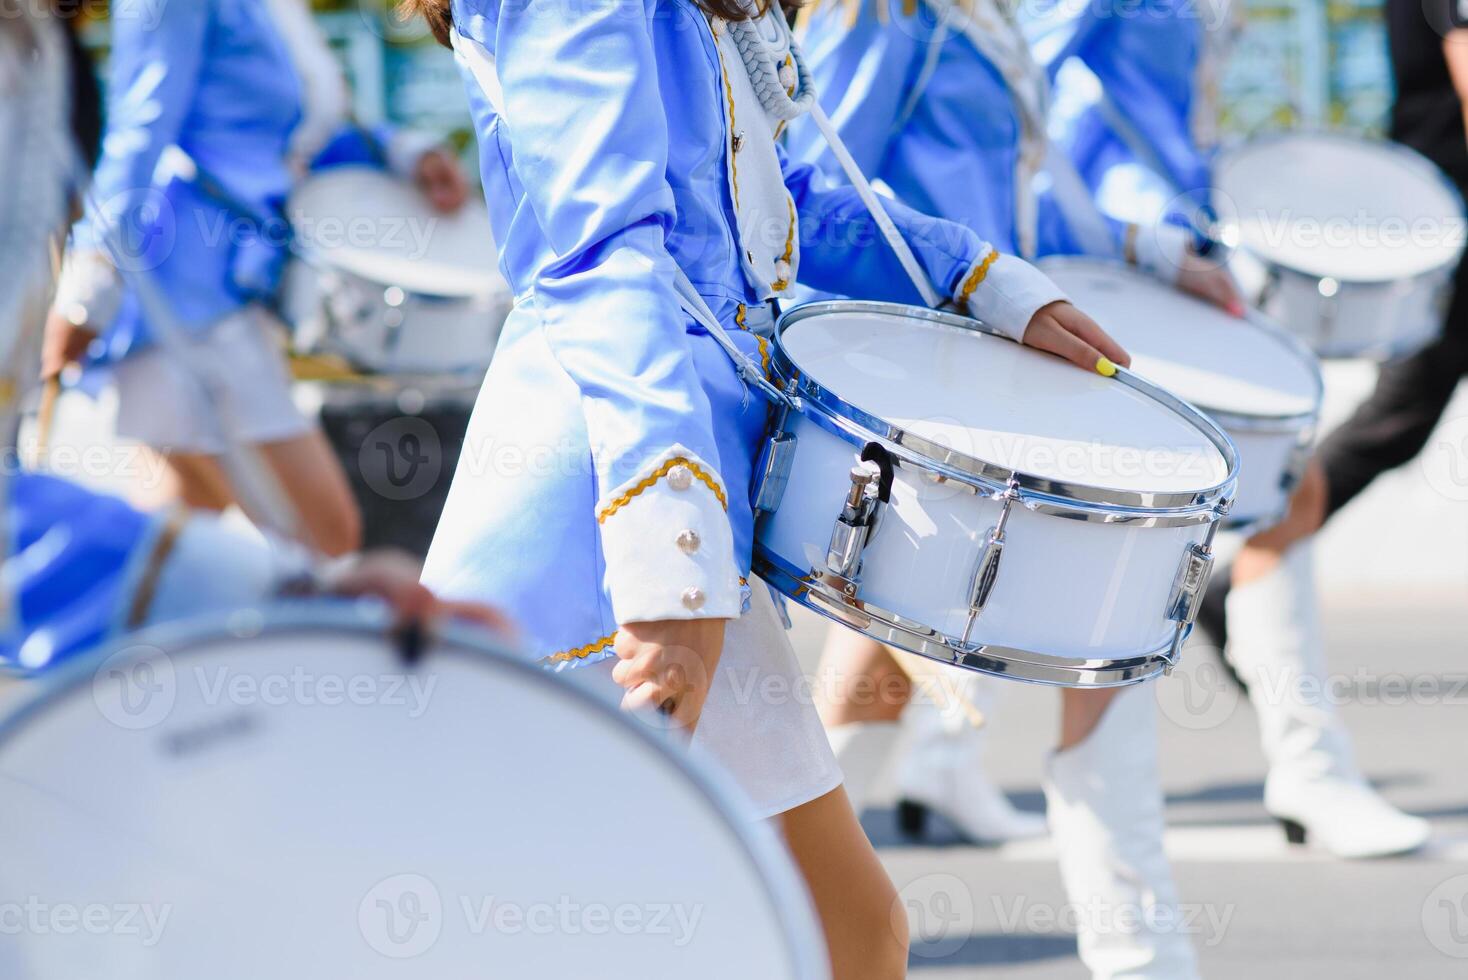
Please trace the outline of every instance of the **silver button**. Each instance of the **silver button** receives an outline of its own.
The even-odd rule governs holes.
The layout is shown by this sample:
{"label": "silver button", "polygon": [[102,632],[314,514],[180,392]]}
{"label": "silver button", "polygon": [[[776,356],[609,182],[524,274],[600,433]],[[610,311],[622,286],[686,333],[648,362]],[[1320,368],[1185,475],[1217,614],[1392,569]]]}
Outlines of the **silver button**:
{"label": "silver button", "polygon": [[797,74],[795,70],[789,63],[781,64],[778,74],[781,84],[788,89],[793,88],[797,82]]}
{"label": "silver button", "polygon": [[775,262],[774,268],[777,276],[783,282],[788,282],[792,272],[791,264],[783,258]]}
{"label": "silver button", "polygon": [[668,482],[675,491],[685,491],[691,487],[693,479],[692,471],[685,465],[680,464],[672,468],[668,474]]}
{"label": "silver button", "polygon": [[695,587],[684,590],[681,596],[681,600],[684,607],[691,611],[698,611],[705,605],[705,596],[702,590]]}
{"label": "silver button", "polygon": [[676,541],[679,548],[685,553],[690,555],[694,554],[698,551],[701,544],[701,537],[694,529],[685,529],[678,534]]}
{"label": "silver button", "polygon": [[740,152],[744,143],[744,134],[742,131],[735,134],[732,139],[732,146],[733,150],[736,154]]}

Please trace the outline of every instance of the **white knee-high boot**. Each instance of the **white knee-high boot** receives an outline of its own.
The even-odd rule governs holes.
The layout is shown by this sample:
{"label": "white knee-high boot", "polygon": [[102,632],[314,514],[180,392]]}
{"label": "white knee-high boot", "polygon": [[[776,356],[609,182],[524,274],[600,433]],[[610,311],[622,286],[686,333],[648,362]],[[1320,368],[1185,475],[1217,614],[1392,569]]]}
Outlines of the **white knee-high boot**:
{"label": "white knee-high boot", "polygon": [[989,729],[979,728],[957,699],[961,699],[984,718],[991,718],[1004,684],[1013,683],[972,672],[949,671],[942,677],[943,697],[915,700],[904,712],[903,720],[913,741],[898,763],[899,823],[905,833],[922,835],[928,810],[937,811],[972,841],[998,842],[1042,836],[1047,830],[1044,815],[1017,809],[987,776],[983,757]]}
{"label": "white knee-high boot", "polygon": [[1096,980],[1193,980],[1198,974],[1192,943],[1185,932],[1169,863],[1163,849],[1164,814],[1159,772],[1156,704],[1151,684],[1124,689],[1110,704],[1094,731],[1081,743],[1050,757],[1045,788],[1049,820],[1069,901],[1076,912],[1080,956]]}
{"label": "white knee-high boot", "polygon": [[900,723],[895,721],[853,722],[827,727],[827,735],[844,777],[843,784],[848,798],[858,817],[870,801],[873,785],[887,769],[900,733]]}
{"label": "white knee-high boot", "polygon": [[1334,705],[1329,701],[1325,660],[1314,585],[1312,542],[1304,541],[1286,552],[1279,566],[1261,579],[1231,589],[1226,603],[1229,628],[1228,656],[1246,684],[1259,721],[1261,741],[1269,767],[1265,790],[1265,808],[1283,824],[1291,843],[1313,842],[1341,857],[1383,856],[1417,849],[1431,835],[1426,821],[1402,813],[1375,793],[1356,767],[1348,735]]}

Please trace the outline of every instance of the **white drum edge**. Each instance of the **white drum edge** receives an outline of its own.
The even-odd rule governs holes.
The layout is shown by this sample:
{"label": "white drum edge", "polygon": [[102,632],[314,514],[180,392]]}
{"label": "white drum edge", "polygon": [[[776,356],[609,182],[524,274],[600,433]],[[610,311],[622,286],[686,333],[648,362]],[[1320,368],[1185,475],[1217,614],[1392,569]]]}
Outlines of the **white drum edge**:
{"label": "white drum edge", "polygon": [[[450,624],[436,630],[423,654],[426,659],[444,655],[482,658],[520,675],[528,683],[546,686],[589,711],[600,714],[643,743],[693,787],[739,845],[769,891],[773,905],[791,914],[782,922],[790,959],[799,977],[821,980],[831,977],[821,927],[811,899],[789,855],[768,823],[739,821],[728,816],[742,811],[739,795],[724,775],[696,765],[678,745],[643,725],[632,724],[616,706],[595,696],[590,691],[487,642],[482,632]],[[147,629],[116,640],[74,659],[34,682],[39,687],[0,715],[0,755],[11,740],[52,704],[92,685],[97,668],[132,647],[140,648],[139,657],[186,655],[185,647],[217,638],[245,639],[270,633],[318,630],[362,633],[381,638],[394,626],[392,618],[381,604],[330,600],[284,601],[249,611],[247,631],[230,630],[217,614],[195,617]]]}

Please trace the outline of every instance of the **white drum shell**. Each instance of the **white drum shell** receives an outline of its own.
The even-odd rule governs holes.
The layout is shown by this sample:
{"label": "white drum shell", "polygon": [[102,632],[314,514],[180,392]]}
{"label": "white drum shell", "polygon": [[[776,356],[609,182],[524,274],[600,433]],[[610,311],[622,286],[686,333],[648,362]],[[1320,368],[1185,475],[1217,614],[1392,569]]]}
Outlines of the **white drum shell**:
{"label": "white drum shell", "polygon": [[[156,633],[113,655],[82,663],[49,694],[0,727],[0,897],[57,908],[133,910],[126,929],[24,929],[0,942],[0,972],[9,980],[49,980],[60,977],[147,977],[151,980],[257,980],[264,977],[610,977],[638,980],[653,976],[820,978],[827,975],[818,928],[793,867],[768,827],[741,815],[737,798],[649,730],[558,677],[458,640],[431,651],[417,669],[406,669],[383,636],[385,618],[297,611],[250,621],[239,636],[218,627]],[[131,677],[140,657],[153,698],[113,694],[114,670]],[[652,832],[661,843],[652,850],[618,847],[615,829],[633,826]],[[580,914],[597,905],[640,913],[642,929]],[[165,922],[151,943],[142,909]]]}
{"label": "white drum shell", "polygon": [[1228,529],[1243,531],[1261,530],[1277,523],[1287,511],[1290,496],[1298,482],[1308,449],[1308,438],[1303,439],[1301,430],[1279,431],[1261,431],[1245,425],[1232,424],[1227,418],[1217,420],[1235,443],[1241,461],[1237,495],[1226,522]]}
{"label": "white drum shell", "polygon": [[[1202,545],[1208,536],[1208,524],[1145,527],[1083,522],[1014,506],[1008,523],[1004,555],[996,586],[970,637],[971,641],[1044,654],[1061,660],[1125,658],[1167,647],[1178,625],[1166,616],[1174,579],[1190,545]],[[860,599],[958,638],[963,634],[968,614],[968,591],[988,532],[998,520],[1002,504],[953,483],[934,484],[917,469],[898,466],[884,521],[865,550]],[[793,412],[787,427],[798,440],[789,480],[779,509],[761,518],[759,544],[788,562],[800,562],[802,574],[823,566],[831,529],[840,513],[854,456],[860,448]]]}
{"label": "white drum shell", "polygon": [[[1285,515],[1290,497],[1301,476],[1315,432],[1323,391],[1318,361],[1304,342],[1274,323],[1253,316],[1243,323],[1142,273],[1107,260],[1076,257],[1052,257],[1040,266],[1137,359],[1132,368],[1193,404],[1225,430],[1234,443],[1240,458],[1238,490],[1224,526],[1244,533],[1272,526]],[[1251,398],[1219,391],[1215,380],[1198,378],[1201,368],[1265,389]],[[1270,373],[1287,361],[1298,365],[1297,372]],[[1195,338],[1185,349],[1179,346],[1188,335]]]}
{"label": "white drum shell", "polygon": [[1451,268],[1395,282],[1369,283],[1330,281],[1274,266],[1259,298],[1263,311],[1292,331],[1321,357],[1333,359],[1360,358],[1387,360],[1412,354],[1434,341],[1441,333],[1453,275]]}
{"label": "white drum shell", "polygon": [[[1260,307],[1324,358],[1392,359],[1418,351],[1439,336],[1454,270],[1462,254],[1465,215],[1462,196],[1435,164],[1403,145],[1327,132],[1292,132],[1260,137],[1223,152],[1215,165],[1215,206],[1240,240],[1234,266],[1241,281]],[[1372,218],[1403,229],[1424,221],[1434,240],[1414,243],[1404,238],[1401,250],[1367,237]],[[1363,236],[1343,247],[1313,236],[1309,247],[1282,248],[1278,236],[1296,219],[1307,233],[1325,229]],[[1383,258],[1396,259],[1378,273]],[[1271,237],[1258,238],[1267,224]]]}
{"label": "white drum shell", "polygon": [[490,365],[503,324],[514,303],[507,290],[470,299],[426,297],[374,282],[328,267],[318,269],[298,259],[292,263],[282,303],[287,317],[295,326],[298,347],[335,354],[366,371],[388,374],[482,372]]}

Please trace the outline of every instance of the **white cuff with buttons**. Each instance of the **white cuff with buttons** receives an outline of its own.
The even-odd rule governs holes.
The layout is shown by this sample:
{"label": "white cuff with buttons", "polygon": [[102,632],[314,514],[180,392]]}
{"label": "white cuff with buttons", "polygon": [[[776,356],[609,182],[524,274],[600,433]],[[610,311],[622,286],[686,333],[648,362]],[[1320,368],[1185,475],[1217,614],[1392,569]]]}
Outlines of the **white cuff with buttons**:
{"label": "white cuff with buttons", "polygon": [[683,446],[675,446],[642,468],[639,474],[602,498],[596,508],[606,569],[606,583],[618,623],[701,618],[737,618],[741,611],[742,593],[733,553],[732,534],[725,507],[727,493],[715,469]]}

